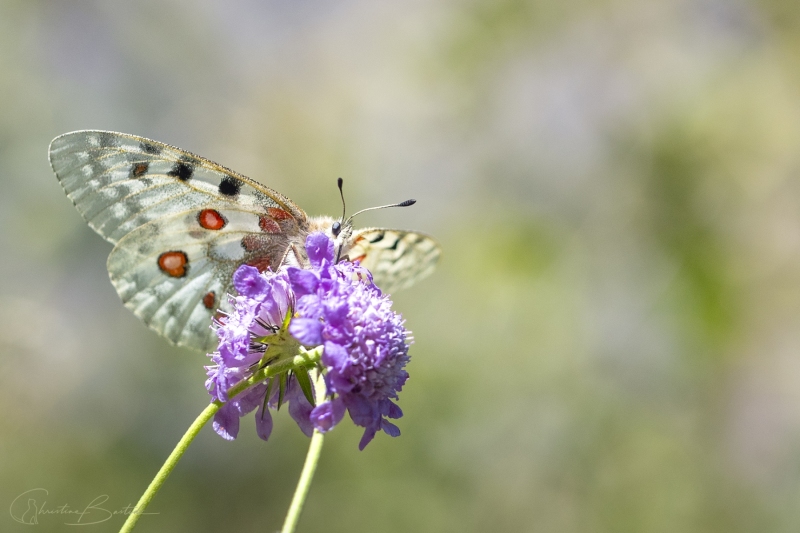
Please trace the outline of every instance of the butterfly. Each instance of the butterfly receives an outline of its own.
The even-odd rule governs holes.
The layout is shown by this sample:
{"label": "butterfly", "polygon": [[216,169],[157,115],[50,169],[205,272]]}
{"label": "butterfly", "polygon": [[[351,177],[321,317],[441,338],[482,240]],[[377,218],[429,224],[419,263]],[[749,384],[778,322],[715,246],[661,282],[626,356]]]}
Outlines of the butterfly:
{"label": "butterfly", "polygon": [[[227,294],[237,294],[231,283],[232,273],[244,263],[265,271],[286,264],[304,267],[309,264],[304,245],[307,234],[321,230],[332,238],[340,257],[356,260],[373,273],[375,283],[386,293],[407,287],[432,273],[441,251],[435,239],[419,232],[378,228],[353,230],[352,218],[310,217],[288,198],[270,188],[207,159],[169,145],[133,135],[104,131],[87,130],[67,133],[55,138],[48,149],[51,165],[64,190],[90,227],[114,245],[107,262],[110,279],[124,304],[147,325],[176,345],[212,352],[218,341],[210,326],[214,315],[230,309]],[[410,205],[411,201],[395,205]]]}

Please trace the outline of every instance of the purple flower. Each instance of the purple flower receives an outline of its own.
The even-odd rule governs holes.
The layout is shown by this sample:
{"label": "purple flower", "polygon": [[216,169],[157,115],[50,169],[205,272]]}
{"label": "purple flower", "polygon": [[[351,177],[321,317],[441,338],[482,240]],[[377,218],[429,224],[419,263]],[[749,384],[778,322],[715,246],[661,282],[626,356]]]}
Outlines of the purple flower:
{"label": "purple flower", "polygon": [[329,431],[342,419],[346,409],[354,423],[366,428],[358,448],[363,449],[380,429],[392,436],[399,436],[399,429],[386,418],[401,418],[403,412],[393,401],[408,378],[405,367],[409,360],[408,349],[409,334],[400,315],[391,309],[391,301],[374,285],[370,272],[354,263],[342,262],[334,265],[334,244],[324,233],[314,233],[307,238],[306,245],[312,270],[288,267],[288,279],[297,298],[294,317],[289,326],[289,332],[305,346],[324,345],[322,363],[325,369],[325,383],[329,400],[315,407],[310,414],[312,424],[320,431]]}
{"label": "purple flower", "polygon": [[392,302],[373,284],[371,272],[357,264],[345,261],[334,263],[334,242],[322,232],[307,236],[305,247],[310,268],[282,267],[276,272],[260,272],[255,268],[243,265],[233,274],[233,283],[240,296],[230,298],[233,309],[228,316],[215,324],[220,346],[211,356],[213,364],[207,367],[206,386],[213,399],[225,402],[214,417],[214,430],[226,439],[236,439],[241,417],[255,410],[257,434],[266,441],[272,431],[272,420],[269,408],[277,408],[279,386],[261,383],[232,398],[227,397],[229,389],[267,362],[263,361],[267,348],[263,338],[279,331],[288,312],[293,317],[287,330],[300,343],[309,347],[323,346],[320,363],[326,390],[326,400],[313,408],[293,374],[287,382],[283,400],[288,403],[288,411],[308,437],[314,429],[325,432],[336,426],[348,411],[353,422],[366,429],[358,446],[362,450],[380,430],[397,437],[401,431],[388,420],[402,418],[402,411],[394,402],[408,377],[405,367],[409,360],[408,349],[411,338],[400,315],[391,309]]}
{"label": "purple flower", "polygon": [[[234,272],[233,283],[240,295],[229,299],[233,309],[229,315],[215,323],[219,344],[218,351],[209,355],[213,364],[206,367],[208,377],[206,387],[213,400],[226,402],[215,415],[213,425],[216,432],[228,440],[235,439],[238,433],[240,418],[256,409],[256,431],[263,440],[268,439],[272,429],[272,418],[268,408],[277,408],[279,389],[277,383],[273,386],[270,399],[266,403],[267,383],[261,383],[230,399],[227,390],[242,380],[251,376],[264,355],[267,347],[260,339],[277,331],[292,306],[292,298],[286,273],[259,272],[256,268],[243,264]],[[288,381],[283,401],[289,403],[289,412],[305,434],[310,435],[312,430],[308,415],[312,408],[293,376]]]}

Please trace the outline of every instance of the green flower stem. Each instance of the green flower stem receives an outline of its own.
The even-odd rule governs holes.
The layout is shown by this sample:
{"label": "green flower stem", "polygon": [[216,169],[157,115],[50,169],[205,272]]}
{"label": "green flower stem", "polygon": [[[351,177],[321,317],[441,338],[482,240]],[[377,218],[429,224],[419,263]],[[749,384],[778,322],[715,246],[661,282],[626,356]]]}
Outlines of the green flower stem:
{"label": "green flower stem", "polygon": [[[150,502],[166,480],[194,439],[199,433],[202,428],[225,403],[218,401],[214,401],[206,407],[190,426],[178,443],[141,497],[121,528],[119,533],[128,533],[132,531],[139,518],[144,512]],[[322,346],[308,351],[301,347],[299,355],[281,360],[261,369],[248,379],[243,380],[228,391],[229,400],[245,390],[271,377],[287,371],[296,366],[313,367],[320,359],[322,352]],[[314,441],[312,436],[312,447]]]}
{"label": "green flower stem", "polygon": [[127,533],[132,531],[139,518],[144,512],[150,502],[161,487],[184,453],[201,429],[213,416],[223,404],[216,401],[208,405],[192,424],[179,442],[137,503],[133,510],[128,516],[119,533]]}
{"label": "green flower stem", "polygon": [[[281,533],[293,533],[296,526],[306,498],[320,457],[323,440],[323,434],[317,430],[314,430],[303,468],[284,523]],[[320,373],[318,372],[315,385],[316,391],[316,404],[322,403],[325,399],[325,386]]]}

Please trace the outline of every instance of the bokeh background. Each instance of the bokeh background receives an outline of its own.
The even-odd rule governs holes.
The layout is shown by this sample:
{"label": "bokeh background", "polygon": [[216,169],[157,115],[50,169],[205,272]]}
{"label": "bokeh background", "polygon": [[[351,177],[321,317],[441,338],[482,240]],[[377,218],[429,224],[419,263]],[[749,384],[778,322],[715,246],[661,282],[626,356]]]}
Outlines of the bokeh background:
{"label": "bokeh background", "polygon": [[[394,298],[416,339],[397,440],[381,434],[361,453],[356,448],[361,431],[345,423],[331,433],[298,531],[465,532],[797,532],[800,527],[800,10],[792,0],[487,0],[390,2],[381,0],[89,1],[0,0],[0,502],[5,510],[25,489],[46,488],[47,507],[80,509],[102,494],[110,511],[135,502],[180,436],[207,402],[202,355],[169,346],[124,309],[107,278],[105,260],[112,247],[89,229],[64,195],[47,163],[47,146],[54,136],[75,129],[111,129],[161,140],[206,156],[283,192],[312,214],[340,212],[335,179],[342,175],[350,209],[415,198],[415,208],[364,214],[360,224],[419,229],[439,237],[445,254],[435,275]],[[259,441],[249,418],[232,444],[205,428],[156,499],[136,531],[275,531],[281,526],[308,442],[282,412],[269,443]],[[32,530],[2,511],[1,531],[72,531],[63,516],[42,516]],[[119,516],[86,531],[117,531]]]}

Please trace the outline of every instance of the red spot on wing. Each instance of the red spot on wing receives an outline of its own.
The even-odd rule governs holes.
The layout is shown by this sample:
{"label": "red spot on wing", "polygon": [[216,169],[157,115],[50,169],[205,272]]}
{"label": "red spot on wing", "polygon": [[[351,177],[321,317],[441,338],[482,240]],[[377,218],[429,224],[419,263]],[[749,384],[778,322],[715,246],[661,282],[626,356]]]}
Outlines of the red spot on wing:
{"label": "red spot on wing", "polygon": [[259,220],[259,226],[262,231],[266,233],[274,234],[281,233],[281,229],[277,222],[271,218],[263,216],[261,216]]}
{"label": "red spot on wing", "polygon": [[364,260],[366,258],[366,254],[363,254],[351,260],[351,262],[356,262],[356,261],[360,262]]}
{"label": "red spot on wing", "polygon": [[261,272],[266,271],[270,266],[270,258],[267,256],[262,256],[253,259],[247,262],[247,264],[256,268]]}
{"label": "red spot on wing", "polygon": [[216,295],[214,291],[210,291],[205,294],[202,300],[204,307],[208,309],[214,309],[216,301]]}
{"label": "red spot on wing", "polygon": [[292,215],[285,211],[281,209],[277,208],[271,208],[273,207],[267,209],[268,214],[272,219],[277,220],[286,220],[293,219]]}
{"label": "red spot on wing", "polygon": [[147,162],[140,162],[142,163],[137,163],[133,165],[132,172],[133,176],[138,178],[146,174],[149,166]]}
{"label": "red spot on wing", "polygon": [[185,252],[179,251],[169,251],[161,254],[158,258],[157,263],[159,267],[163,272],[172,277],[182,277],[186,275],[188,262],[188,258]]}
{"label": "red spot on wing", "polygon": [[198,215],[198,223],[204,228],[210,230],[221,230],[227,223],[226,219],[217,210],[211,209],[203,209]]}

